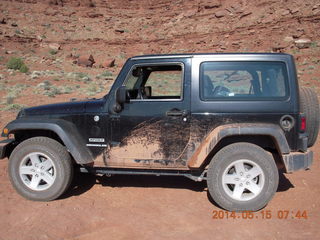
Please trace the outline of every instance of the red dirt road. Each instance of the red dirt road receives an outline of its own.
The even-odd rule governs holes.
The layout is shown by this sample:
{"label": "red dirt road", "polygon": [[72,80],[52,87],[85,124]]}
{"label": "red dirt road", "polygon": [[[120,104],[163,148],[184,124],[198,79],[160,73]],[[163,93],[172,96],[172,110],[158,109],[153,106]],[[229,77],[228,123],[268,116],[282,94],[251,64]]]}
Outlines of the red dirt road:
{"label": "red dirt road", "polygon": [[[0,161],[0,239],[6,240],[17,239],[21,240],[44,239],[149,239],[245,239],[317,239],[320,235],[320,215],[320,194],[318,177],[320,172],[319,143],[314,147],[315,153],[315,161],[311,170],[298,172],[291,174],[281,174],[278,191],[268,206],[259,212],[255,213],[253,219],[246,219],[240,213],[236,214],[236,219],[229,218],[213,219],[213,211],[222,211],[209,200],[205,183],[197,183],[188,179],[171,177],[131,176],[114,176],[110,178],[83,174],[77,177],[72,188],[61,199],[50,202],[34,202],[23,199],[14,190],[9,181],[7,170],[8,160]],[[278,212],[289,210],[288,219],[279,219]],[[298,211],[307,213],[307,219],[298,219],[294,217]],[[268,210],[271,214],[271,219],[263,219]]]}

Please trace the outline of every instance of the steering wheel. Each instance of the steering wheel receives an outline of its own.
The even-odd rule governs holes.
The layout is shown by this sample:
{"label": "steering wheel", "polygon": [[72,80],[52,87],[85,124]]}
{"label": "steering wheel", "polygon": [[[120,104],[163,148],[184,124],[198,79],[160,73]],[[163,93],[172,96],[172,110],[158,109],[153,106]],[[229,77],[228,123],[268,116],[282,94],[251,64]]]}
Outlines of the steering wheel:
{"label": "steering wheel", "polygon": [[221,96],[226,97],[224,96],[229,96],[230,90],[227,88],[223,86],[218,85],[218,87],[217,85],[213,91],[213,95],[216,96]]}

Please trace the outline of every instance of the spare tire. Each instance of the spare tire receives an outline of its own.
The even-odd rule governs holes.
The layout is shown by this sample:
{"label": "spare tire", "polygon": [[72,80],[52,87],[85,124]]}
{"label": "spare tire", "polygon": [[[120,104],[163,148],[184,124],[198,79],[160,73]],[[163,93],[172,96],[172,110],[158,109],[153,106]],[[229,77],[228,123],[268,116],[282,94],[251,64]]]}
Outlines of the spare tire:
{"label": "spare tire", "polygon": [[308,147],[312,147],[315,143],[318,135],[319,127],[319,103],[318,98],[316,93],[313,89],[306,87],[301,87],[300,90],[300,112],[305,114],[306,118],[306,132],[308,135]]}

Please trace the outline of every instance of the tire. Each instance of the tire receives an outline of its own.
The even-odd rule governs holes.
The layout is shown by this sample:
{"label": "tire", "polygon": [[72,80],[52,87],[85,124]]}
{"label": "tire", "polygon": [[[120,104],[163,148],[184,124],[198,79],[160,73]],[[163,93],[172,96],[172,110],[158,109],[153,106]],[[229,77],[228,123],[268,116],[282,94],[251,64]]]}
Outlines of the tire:
{"label": "tire", "polygon": [[10,181],[18,193],[29,200],[42,201],[48,201],[56,199],[64,193],[71,183],[73,175],[73,168],[71,158],[65,147],[55,140],[45,137],[35,137],[26,140],[19,144],[13,151],[9,159],[9,171]]}
{"label": "tire", "polygon": [[300,90],[300,112],[304,113],[306,117],[306,132],[308,135],[308,147],[312,147],[315,143],[316,142],[319,130],[319,117],[320,119],[319,110],[319,103],[318,98],[316,93],[313,89],[305,87],[301,87]]}
{"label": "tire", "polygon": [[209,165],[207,175],[207,183],[209,192],[213,200],[222,208],[231,211],[256,211],[262,209],[271,200],[277,189],[279,180],[278,170],[272,155],[260,147],[256,145],[248,143],[234,143],[223,148],[214,156]]}

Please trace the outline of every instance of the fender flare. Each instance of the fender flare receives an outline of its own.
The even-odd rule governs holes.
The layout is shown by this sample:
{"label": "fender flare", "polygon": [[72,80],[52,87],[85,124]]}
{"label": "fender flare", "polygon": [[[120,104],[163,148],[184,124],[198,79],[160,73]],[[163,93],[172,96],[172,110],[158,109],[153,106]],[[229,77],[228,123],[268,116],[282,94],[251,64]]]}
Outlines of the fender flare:
{"label": "fender flare", "polygon": [[270,136],[274,141],[278,150],[281,154],[286,154],[290,153],[290,149],[283,131],[278,125],[272,124],[264,124],[244,123],[239,124],[233,124],[223,125],[218,127],[213,130],[204,138],[199,146],[188,161],[188,168],[199,168],[203,164],[207,157],[214,148],[223,138],[231,136],[250,135],[259,135]]}
{"label": "fender flare", "polygon": [[9,129],[8,130],[8,134],[2,134],[3,138],[18,131],[29,130],[48,130],[53,132],[57,134],[65,145],[67,149],[78,164],[87,164],[93,162],[94,158],[93,158],[92,154],[86,146],[86,145],[76,128],[73,124],[65,120],[59,119],[26,119],[20,118],[22,119],[17,119],[9,123],[5,128]]}

